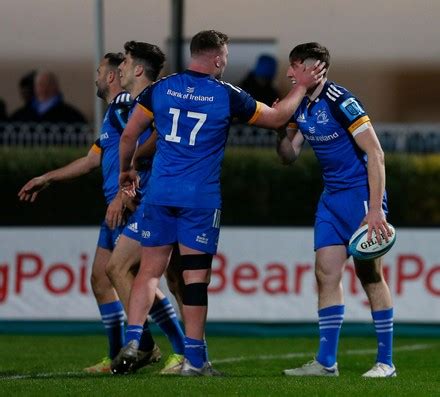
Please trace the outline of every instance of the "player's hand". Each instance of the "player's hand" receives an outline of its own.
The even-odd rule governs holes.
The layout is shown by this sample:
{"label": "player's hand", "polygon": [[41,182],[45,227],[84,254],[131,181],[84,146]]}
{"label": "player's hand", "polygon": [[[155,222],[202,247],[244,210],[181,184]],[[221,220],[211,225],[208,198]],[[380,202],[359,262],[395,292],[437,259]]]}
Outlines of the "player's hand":
{"label": "player's hand", "polygon": [[109,228],[113,230],[117,227],[121,226],[123,223],[123,215],[125,207],[123,203],[121,195],[117,193],[117,195],[108,206],[105,218],[105,220]]}
{"label": "player's hand", "polygon": [[42,176],[36,177],[27,182],[21,189],[18,193],[19,200],[22,201],[34,202],[39,192],[43,190],[48,187],[50,183],[43,174]]}
{"label": "player's hand", "polygon": [[303,86],[308,89],[320,83],[324,76],[326,71],[325,62],[316,61],[313,65],[307,66],[304,63],[304,69],[301,71],[298,70],[295,74],[295,80],[297,85]]}
{"label": "player's hand", "polygon": [[120,188],[122,192],[130,197],[135,197],[136,195],[136,190],[139,186],[139,179],[137,173],[133,168],[132,170],[123,172],[120,173],[119,178],[119,182]]}
{"label": "player's hand", "polygon": [[363,224],[368,224],[368,230],[367,239],[369,242],[372,238],[373,232],[374,230],[378,243],[378,244],[382,244],[382,235],[387,242],[392,234],[391,231],[386,220],[386,218],[382,208],[376,209],[372,209],[370,208],[367,214],[362,223]]}
{"label": "player's hand", "polygon": [[134,213],[136,209],[140,202],[140,201],[138,196],[134,197],[130,197],[126,194],[123,194],[121,195],[124,206],[130,211]]}

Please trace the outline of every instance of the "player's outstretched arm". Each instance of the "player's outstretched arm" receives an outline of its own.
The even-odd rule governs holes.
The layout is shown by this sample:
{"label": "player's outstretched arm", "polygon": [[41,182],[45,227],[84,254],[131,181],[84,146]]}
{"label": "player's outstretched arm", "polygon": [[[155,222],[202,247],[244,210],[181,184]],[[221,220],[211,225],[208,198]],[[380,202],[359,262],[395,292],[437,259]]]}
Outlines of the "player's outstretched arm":
{"label": "player's outstretched arm", "polygon": [[257,118],[254,123],[255,125],[266,128],[277,129],[285,125],[297,109],[308,90],[310,88],[317,85],[322,79],[326,71],[324,62],[317,62],[310,66],[305,66],[301,73],[299,71],[296,76],[296,82],[286,97],[279,101],[272,107],[262,104]]}
{"label": "player's outstretched arm", "polygon": [[91,149],[90,149],[87,155],[76,160],[63,167],[50,171],[40,176],[34,178],[27,182],[21,189],[18,194],[19,199],[22,201],[34,202],[39,193],[50,185],[51,183],[75,178],[88,173],[100,166],[100,154]]}

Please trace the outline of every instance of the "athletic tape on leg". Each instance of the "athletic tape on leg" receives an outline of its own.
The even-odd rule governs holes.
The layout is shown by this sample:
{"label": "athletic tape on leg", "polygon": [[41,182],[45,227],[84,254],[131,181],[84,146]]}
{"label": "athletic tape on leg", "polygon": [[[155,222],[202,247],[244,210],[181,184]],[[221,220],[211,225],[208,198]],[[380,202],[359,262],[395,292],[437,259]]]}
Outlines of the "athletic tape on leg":
{"label": "athletic tape on leg", "polygon": [[183,297],[182,301],[184,305],[191,306],[207,306],[208,300],[208,292],[207,294],[208,287],[208,283],[194,283],[185,285],[184,290]]}
{"label": "athletic tape on leg", "polygon": [[192,270],[209,269],[211,268],[213,255],[209,254],[202,254],[198,255],[181,255],[181,265],[183,270]]}

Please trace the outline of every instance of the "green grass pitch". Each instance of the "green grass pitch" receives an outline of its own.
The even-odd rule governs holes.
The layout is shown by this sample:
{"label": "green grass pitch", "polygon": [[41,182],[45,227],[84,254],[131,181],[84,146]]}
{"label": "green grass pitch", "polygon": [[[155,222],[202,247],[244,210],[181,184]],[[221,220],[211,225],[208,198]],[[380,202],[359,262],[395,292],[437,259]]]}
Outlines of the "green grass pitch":
{"label": "green grass pitch", "polygon": [[[354,396],[440,396],[440,340],[432,338],[395,338],[395,362],[398,372],[397,378],[383,379],[363,379],[360,375],[373,365],[375,356],[375,338],[341,337],[339,357],[340,378],[294,378],[281,375],[283,369],[300,365],[312,358],[317,344],[316,338],[298,338],[208,337],[210,359],[215,367],[226,374],[221,378],[197,378],[163,377],[158,374],[161,362],[130,376],[92,375],[81,373],[81,369],[98,361],[106,353],[105,336],[28,336],[0,335],[0,396],[7,396],[174,396]],[[165,357],[169,352],[169,345],[164,337],[156,337]]]}

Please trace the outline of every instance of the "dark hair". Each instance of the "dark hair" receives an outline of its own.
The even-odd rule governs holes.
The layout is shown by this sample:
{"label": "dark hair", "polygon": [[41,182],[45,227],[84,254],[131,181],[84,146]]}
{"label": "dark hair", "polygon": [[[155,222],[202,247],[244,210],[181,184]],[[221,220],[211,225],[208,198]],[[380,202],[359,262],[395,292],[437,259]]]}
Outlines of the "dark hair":
{"label": "dark hair", "polygon": [[157,46],[149,43],[143,42],[129,41],[124,44],[124,47],[126,54],[130,54],[133,59],[141,64],[144,68],[144,74],[147,76],[149,80],[154,81],[157,79],[163,67],[165,60],[165,56],[161,49]]}
{"label": "dark hair", "polygon": [[19,86],[25,88],[29,88],[33,90],[35,75],[36,77],[36,71],[34,70],[32,70],[21,78],[19,81]]}
{"label": "dark hair", "polygon": [[111,67],[116,68],[121,64],[124,59],[124,55],[120,52],[116,53],[108,53],[104,55],[104,59],[108,59],[108,63]]}
{"label": "dark hair", "polygon": [[229,38],[226,34],[213,30],[208,30],[206,31],[202,31],[196,34],[192,39],[190,45],[190,49],[191,55],[195,55],[205,51],[218,50],[224,45],[229,42]]}
{"label": "dark hair", "polygon": [[325,62],[327,70],[330,65],[330,55],[328,49],[320,44],[316,42],[310,42],[308,43],[301,44],[293,48],[289,55],[289,59],[291,63],[297,61],[304,62],[305,60],[310,58]]}

